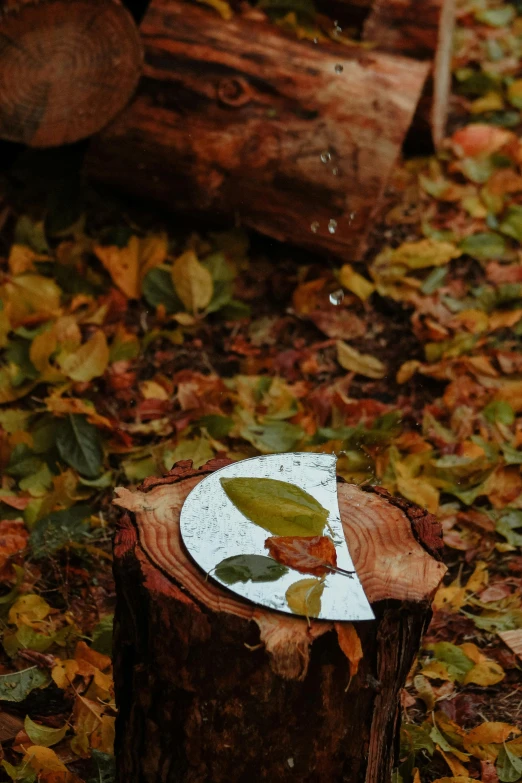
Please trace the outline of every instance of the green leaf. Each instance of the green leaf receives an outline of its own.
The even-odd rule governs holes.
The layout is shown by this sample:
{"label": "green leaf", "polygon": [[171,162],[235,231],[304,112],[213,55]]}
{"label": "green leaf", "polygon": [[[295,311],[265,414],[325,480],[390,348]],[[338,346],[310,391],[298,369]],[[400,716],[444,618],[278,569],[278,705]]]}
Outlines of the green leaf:
{"label": "green leaf", "polygon": [[94,769],[94,775],[88,779],[88,783],[115,783],[116,777],[116,766],[115,757],[95,749],[93,749],[91,757]]}
{"label": "green leaf", "polygon": [[307,578],[298,581],[289,586],[285,595],[288,605],[292,612],[303,615],[309,620],[310,617],[316,617],[320,614],[321,608],[321,599],[324,588],[324,579]]}
{"label": "green leaf", "polygon": [[107,655],[112,655],[113,626],[114,620],[114,614],[109,614],[101,619],[94,629],[92,639],[92,643],[91,647],[98,652]]}
{"label": "green leaf", "polygon": [[49,514],[38,521],[31,533],[30,542],[34,556],[38,558],[50,555],[73,542],[82,541],[88,534],[89,528],[86,520],[91,516],[91,509],[83,504]]}
{"label": "green leaf", "polygon": [[496,764],[496,768],[499,779],[502,783],[515,783],[522,778],[522,760],[513,754],[504,743],[499,753]]}
{"label": "green leaf", "polygon": [[38,652],[46,652],[53,644],[56,640],[54,635],[49,636],[45,634],[39,633],[32,628],[26,625],[21,625],[17,630],[10,632],[8,631],[4,632],[2,643],[6,652],[11,658],[15,656],[20,649],[29,649]]}
{"label": "green leaf", "polygon": [[58,423],[56,438],[56,445],[61,458],[71,467],[87,478],[95,478],[99,476],[102,468],[103,453],[100,434],[97,428],[88,422],[85,416],[78,414],[70,414]]}
{"label": "green leaf", "polygon": [[313,536],[322,534],[328,518],[328,511],[314,498],[309,493],[294,485],[283,481],[266,478],[221,478],[220,482],[227,496],[240,512],[252,522],[275,535],[290,536]]}
{"label": "green leaf", "polygon": [[145,299],[150,306],[156,308],[160,305],[164,305],[168,315],[184,310],[183,305],[174,288],[170,271],[171,270],[159,267],[148,272],[144,279],[142,286],[142,292]]}
{"label": "green leaf", "polygon": [[508,444],[503,444],[502,449],[504,456],[505,461],[507,465],[522,465],[522,450],[518,450],[512,446]]}
{"label": "green leaf", "polygon": [[33,221],[29,216],[25,215],[19,218],[14,229],[14,235],[15,243],[28,246],[34,251],[39,254],[44,254],[48,252],[49,248],[45,234],[43,221]]}
{"label": "green leaf", "polygon": [[270,557],[258,555],[239,555],[226,558],[217,565],[214,570],[215,575],[222,581],[229,585],[239,582],[266,582],[275,581],[288,572],[288,569],[275,561]]}
{"label": "green leaf", "polygon": [[251,443],[260,451],[266,453],[272,453],[292,451],[303,437],[304,432],[300,426],[284,421],[269,421],[265,420],[262,424],[254,424],[242,428],[240,434],[243,438]]}
{"label": "green leaf", "polygon": [[17,783],[35,783],[36,779],[36,773],[32,768],[28,762],[22,761],[19,766],[15,766],[4,760],[0,764],[9,776],[11,780]]}
{"label": "green leaf", "polygon": [[424,281],[421,287],[422,294],[430,295],[436,292],[442,285],[447,275],[447,268],[443,267],[437,267],[439,268],[434,268]]}
{"label": "green leaf", "polygon": [[437,660],[445,663],[449,675],[453,677],[460,682],[465,678],[466,673],[472,669],[474,665],[473,661],[465,655],[459,647],[448,642],[440,642],[434,645],[433,651]]}
{"label": "green leaf", "polygon": [[422,750],[426,750],[430,756],[435,752],[435,745],[428,730],[421,726],[414,724],[403,723],[401,726],[401,756],[411,753],[415,754]]}
{"label": "green leaf", "polygon": [[505,425],[509,426],[513,424],[515,420],[515,414],[512,407],[506,401],[493,401],[484,408],[483,413],[486,419],[492,423],[499,422]]}
{"label": "green leaf", "polygon": [[514,509],[505,509],[496,522],[496,532],[505,537],[508,543],[514,546],[522,546],[522,534],[515,532],[517,529],[522,528],[522,511]]}
{"label": "green leaf", "polygon": [[234,421],[231,417],[214,414],[209,414],[199,419],[198,424],[206,429],[210,436],[218,440],[227,436],[234,425]]}
{"label": "green leaf", "polygon": [[520,242],[522,241],[522,206],[518,205],[514,205],[509,207],[500,225],[500,231],[504,234]]}
{"label": "green leaf", "polygon": [[50,681],[48,673],[34,666],[24,670],[4,675],[0,675],[0,701],[15,702],[20,702],[24,700],[32,690],[44,687],[48,685]]}
{"label": "green leaf", "polygon": [[516,15],[516,10],[513,5],[503,5],[499,7],[481,10],[475,13],[475,18],[479,21],[490,26],[499,28],[508,26],[512,22]]}
{"label": "green leaf", "polygon": [[481,260],[497,259],[504,254],[506,247],[506,242],[499,234],[491,233],[478,233],[467,237],[461,242],[459,246],[463,253],[465,253],[476,259]]}
{"label": "green leaf", "polygon": [[11,382],[14,387],[18,387],[28,380],[35,380],[39,377],[39,373],[32,363],[30,357],[30,353],[31,341],[24,339],[11,338],[5,350],[5,359],[16,367],[17,371],[11,378]]}
{"label": "green leaf", "polygon": [[173,449],[165,449],[163,460],[166,469],[170,470],[176,462],[183,460],[192,460],[194,468],[199,468],[214,457],[214,452],[208,440],[204,436],[190,440],[183,440]]}
{"label": "green leaf", "polygon": [[29,716],[26,716],[24,723],[24,729],[32,743],[46,748],[56,744],[62,740],[67,732],[68,728],[67,723],[61,728],[52,728],[35,723]]}

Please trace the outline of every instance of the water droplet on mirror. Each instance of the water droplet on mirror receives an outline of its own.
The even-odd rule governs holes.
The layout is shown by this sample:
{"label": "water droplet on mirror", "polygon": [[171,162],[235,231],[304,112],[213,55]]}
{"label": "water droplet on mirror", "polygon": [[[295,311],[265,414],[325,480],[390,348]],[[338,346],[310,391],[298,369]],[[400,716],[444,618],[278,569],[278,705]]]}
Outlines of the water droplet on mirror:
{"label": "water droplet on mirror", "polygon": [[310,228],[313,233],[317,233],[317,232],[319,228],[319,224],[317,221],[313,221],[315,222],[312,222]]}
{"label": "water droplet on mirror", "polygon": [[326,150],[322,152],[320,156],[321,162],[326,164],[327,163],[331,160],[331,153]]}
{"label": "water droplet on mirror", "polygon": [[330,234],[335,234],[337,227],[337,221],[331,218],[328,224],[328,230]]}
{"label": "water droplet on mirror", "polygon": [[341,288],[329,294],[329,297],[330,303],[336,306],[340,305],[342,302],[344,298],[344,292]]}
{"label": "water droplet on mirror", "polygon": [[336,64],[334,69],[337,74],[339,74],[343,72],[343,65],[339,64]]}

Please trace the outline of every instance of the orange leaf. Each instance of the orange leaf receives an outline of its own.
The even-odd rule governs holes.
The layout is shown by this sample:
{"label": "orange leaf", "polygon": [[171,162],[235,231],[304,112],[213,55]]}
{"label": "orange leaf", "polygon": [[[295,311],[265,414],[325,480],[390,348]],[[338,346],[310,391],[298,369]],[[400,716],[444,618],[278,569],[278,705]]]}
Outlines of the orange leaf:
{"label": "orange leaf", "polygon": [[350,667],[350,677],[352,677],[357,673],[360,661],[363,657],[363,652],[361,642],[353,623],[344,622],[342,623],[335,623],[335,627],[337,632],[339,645],[349,661]]}
{"label": "orange leaf", "polygon": [[309,573],[320,577],[329,571],[324,564],[336,566],[336,552],[334,544],[328,536],[307,537],[303,536],[275,536],[268,538],[265,542],[265,548],[269,550],[270,555],[281,564],[297,570],[302,573]]}

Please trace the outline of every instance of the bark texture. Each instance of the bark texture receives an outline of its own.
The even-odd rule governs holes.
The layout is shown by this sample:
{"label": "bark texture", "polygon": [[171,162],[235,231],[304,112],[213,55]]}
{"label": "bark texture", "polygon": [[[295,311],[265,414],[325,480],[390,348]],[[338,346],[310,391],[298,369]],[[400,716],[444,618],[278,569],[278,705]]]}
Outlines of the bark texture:
{"label": "bark texture", "polygon": [[433,62],[432,77],[429,83],[427,94],[420,107],[420,114],[427,117],[435,144],[439,145],[444,137],[448,113],[451,85],[451,65],[452,45],[455,22],[456,0],[376,0],[364,26],[364,39],[375,43],[380,50],[407,55],[418,59]]}
{"label": "bark texture", "polygon": [[128,101],[138,82],[142,65],[142,47],[138,31],[129,13],[116,0],[46,0],[39,3],[23,3],[17,7],[9,5],[0,18],[0,138],[37,147],[59,146],[89,136],[104,127]]}
{"label": "bark texture", "polygon": [[441,544],[440,530],[434,517],[404,501],[393,499],[381,488],[362,489],[341,481],[338,485],[339,505],[348,544],[359,576],[376,615],[376,621],[355,624],[364,653],[357,674],[350,679],[350,664],[343,651],[348,623],[310,622],[248,604],[206,578],[186,555],[179,536],[179,511],[190,490],[209,472],[229,462],[215,460],[195,472],[189,462],[180,463],[163,479],[148,479],[136,493],[121,489],[116,503],[125,509],[115,544],[115,568],[118,596],[115,630],[115,684],[119,711],[116,748],[120,783],[229,783],[233,781],[301,781],[305,783],[389,783],[398,736],[399,696],[430,614],[430,600],[446,569],[436,556]]}
{"label": "bark texture", "polygon": [[93,142],[87,162],[87,173],[105,182],[163,203],[174,209],[234,219],[277,239],[351,259],[360,252],[374,212],[411,120],[429,68],[427,64],[336,44],[320,46],[288,37],[277,27],[237,16],[226,22],[200,6],[181,3],[176,0],[153,0],[141,27],[146,49],[144,76],[134,102]]}

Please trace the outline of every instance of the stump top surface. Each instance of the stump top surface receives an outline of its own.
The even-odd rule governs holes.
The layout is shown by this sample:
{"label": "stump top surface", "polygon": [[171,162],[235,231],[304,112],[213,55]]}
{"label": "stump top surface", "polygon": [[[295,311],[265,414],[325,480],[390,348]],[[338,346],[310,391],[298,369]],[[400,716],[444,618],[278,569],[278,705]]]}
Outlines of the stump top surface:
{"label": "stump top surface", "polygon": [[45,0],[39,3],[29,3],[8,11],[0,18],[0,138],[37,147],[55,146],[76,141],[100,130],[124,107],[135,89],[141,72],[143,55],[139,34],[130,13],[114,0]]}
{"label": "stump top surface", "polygon": [[[180,516],[180,532],[188,552],[203,570],[224,587],[256,604],[295,615],[286,598],[287,591],[308,582],[308,589],[320,586],[319,612],[310,615],[322,620],[339,621],[372,620],[374,616],[356,573],[343,531],[337,499],[336,456],[328,454],[300,453],[287,453],[256,457],[228,465],[207,476],[191,491],[182,508]],[[224,560],[236,556],[267,556],[265,545],[270,525],[264,528],[251,522],[229,499],[220,483],[222,478],[240,478],[252,479],[253,492],[256,479],[272,479],[301,489],[312,496],[328,513],[328,532],[335,546],[337,567],[353,574],[329,573],[322,580],[312,579],[290,568],[276,579],[267,581],[237,580],[232,584],[220,578],[220,573],[213,570]]]}

